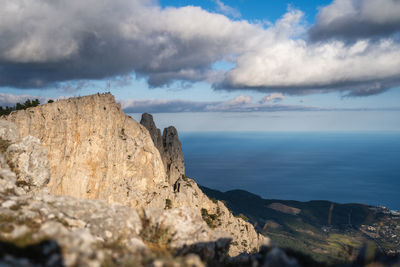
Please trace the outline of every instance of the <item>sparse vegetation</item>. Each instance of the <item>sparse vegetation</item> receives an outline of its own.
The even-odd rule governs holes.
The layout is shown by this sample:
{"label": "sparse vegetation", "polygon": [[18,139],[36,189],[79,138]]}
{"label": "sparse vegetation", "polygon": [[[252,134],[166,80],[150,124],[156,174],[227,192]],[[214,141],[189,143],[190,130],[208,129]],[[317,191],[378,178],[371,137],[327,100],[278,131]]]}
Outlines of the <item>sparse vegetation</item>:
{"label": "sparse vegetation", "polygon": [[1,138],[0,139],[0,152],[5,153],[10,144],[10,142]]}
{"label": "sparse vegetation", "polygon": [[[322,266],[348,263],[354,261],[364,243],[370,239],[365,234],[380,236],[375,242],[379,242],[380,247],[386,251],[396,251],[398,247],[389,247],[395,245],[393,236],[397,236],[397,226],[400,218],[377,212],[362,204],[334,204],[333,215],[329,225],[328,221],[330,209],[332,203],[327,201],[316,201],[304,202],[280,200],[279,203],[301,210],[297,215],[290,214],[267,207],[273,203],[277,203],[276,200],[263,199],[245,191],[235,191],[224,193],[211,189],[200,187],[209,197],[224,200],[234,215],[254,224],[257,231],[270,237],[281,249],[288,251],[306,266]],[[349,214],[352,210],[351,225],[349,225]],[[380,249],[376,246],[371,246],[373,251]],[[368,230],[368,226],[372,226],[377,230]],[[240,231],[244,232],[247,228],[243,227]]]}
{"label": "sparse vegetation", "polygon": [[207,209],[203,208],[201,210],[201,214],[203,219],[207,224],[210,228],[215,228],[220,225],[219,219],[218,221],[219,214],[209,214]]}
{"label": "sparse vegetation", "polygon": [[19,110],[24,110],[31,107],[35,107],[39,105],[40,103],[41,102],[37,99],[33,100],[27,99],[23,104],[19,103],[16,103],[16,105],[11,107],[8,106],[4,107],[0,106],[0,116],[3,115],[9,115],[12,111]]}
{"label": "sparse vegetation", "polygon": [[209,198],[213,203],[217,204],[218,202],[219,201],[215,198],[211,198],[213,197]]}
{"label": "sparse vegetation", "polygon": [[170,228],[167,227],[162,224],[153,224],[149,218],[142,214],[141,219],[142,223],[142,227],[143,227],[140,233],[140,235],[143,241],[149,243],[154,246],[163,247],[167,247],[171,242],[174,235]]}
{"label": "sparse vegetation", "polygon": [[240,218],[247,222],[249,221],[248,217],[241,213],[237,215],[234,217]]}
{"label": "sparse vegetation", "polygon": [[171,209],[172,207],[172,201],[170,199],[166,199],[165,204],[165,208],[163,209]]}

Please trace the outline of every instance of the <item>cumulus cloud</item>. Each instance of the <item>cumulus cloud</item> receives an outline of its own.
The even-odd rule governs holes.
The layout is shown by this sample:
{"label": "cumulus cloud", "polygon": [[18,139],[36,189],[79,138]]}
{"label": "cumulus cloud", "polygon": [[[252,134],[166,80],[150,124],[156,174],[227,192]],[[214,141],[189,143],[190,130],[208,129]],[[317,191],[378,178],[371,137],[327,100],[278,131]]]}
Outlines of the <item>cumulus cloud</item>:
{"label": "cumulus cloud", "polygon": [[240,18],[241,16],[241,15],[240,11],[232,7],[225,4],[221,1],[219,0],[215,0],[216,5],[217,3],[218,11],[219,11],[226,15],[231,16],[235,18]]}
{"label": "cumulus cloud", "polygon": [[353,40],[361,38],[368,38],[380,36],[386,36],[400,31],[400,0],[334,0],[331,4],[321,9],[318,14],[316,24],[310,30],[310,36],[312,40],[317,41],[328,39],[337,38],[348,40]]}
{"label": "cumulus cloud", "polygon": [[[299,94],[343,91],[350,95],[366,95],[379,93],[390,88],[400,85],[400,45],[395,38],[388,37],[376,40],[360,39],[350,45],[340,40],[310,43],[303,37],[308,34],[303,22],[303,13],[298,10],[290,10],[279,20],[267,28],[263,25],[251,23],[245,20],[232,20],[223,15],[208,12],[198,7],[162,8],[152,0],[85,0],[61,0],[57,1],[39,0],[3,0],[0,12],[0,86],[10,86],[20,88],[47,88],[66,81],[78,83],[85,80],[132,76],[145,77],[151,87],[164,86],[176,81],[192,82],[205,81],[213,84],[214,88],[227,90],[246,89],[289,94]],[[212,65],[219,61],[231,62],[234,66],[231,70],[214,70]],[[329,13],[321,11],[318,22]],[[124,83],[130,80],[125,78],[118,81]],[[386,0],[395,4],[399,0]]]}
{"label": "cumulus cloud", "polygon": [[283,94],[279,93],[272,93],[268,95],[263,97],[260,101],[261,105],[262,104],[270,102],[279,102],[285,99],[285,96]]}

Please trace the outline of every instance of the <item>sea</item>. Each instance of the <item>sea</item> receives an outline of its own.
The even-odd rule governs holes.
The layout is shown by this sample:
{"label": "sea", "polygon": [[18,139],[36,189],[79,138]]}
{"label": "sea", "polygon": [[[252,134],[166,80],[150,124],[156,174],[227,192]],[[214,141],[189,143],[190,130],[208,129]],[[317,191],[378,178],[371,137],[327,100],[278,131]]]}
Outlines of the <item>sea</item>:
{"label": "sea", "polygon": [[222,191],[237,189],[243,189],[267,199],[279,199],[305,201],[314,200],[327,200],[340,203],[361,203],[378,206],[385,206],[393,210],[400,210],[400,132],[359,132],[343,133],[289,132],[219,132],[215,133],[205,132],[184,132],[179,135],[181,141],[185,159],[187,176],[195,179],[198,184]]}

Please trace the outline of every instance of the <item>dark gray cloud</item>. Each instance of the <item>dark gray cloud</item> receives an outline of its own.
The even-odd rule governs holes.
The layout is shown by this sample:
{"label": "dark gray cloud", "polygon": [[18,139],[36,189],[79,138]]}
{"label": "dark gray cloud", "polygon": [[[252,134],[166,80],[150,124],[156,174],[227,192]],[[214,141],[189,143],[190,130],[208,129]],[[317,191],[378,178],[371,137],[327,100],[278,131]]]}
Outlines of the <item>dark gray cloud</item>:
{"label": "dark gray cloud", "polygon": [[400,31],[400,0],[334,0],[331,4],[321,9],[317,16],[316,24],[310,28],[309,33],[311,40],[316,41],[331,39],[340,39],[348,41],[353,41],[362,38],[377,38],[387,36]]}
{"label": "dark gray cloud", "polygon": [[[321,93],[335,91],[340,91],[352,96],[375,94],[400,85],[400,44],[394,37],[372,40],[360,40],[350,44],[340,41],[310,43],[302,37],[307,33],[303,20],[303,13],[298,10],[290,10],[269,28],[243,20],[232,20],[223,15],[208,12],[198,7],[168,8],[162,9],[155,1],[145,0],[85,0],[30,0],[3,0],[0,12],[0,86],[9,86],[19,88],[63,88],[67,91],[84,86],[87,80],[110,79],[115,84],[127,84],[132,76],[145,77],[151,87],[162,87],[178,81],[188,84],[199,81],[205,81],[217,88],[232,90],[253,90],[291,94]],[[316,28],[335,17],[336,12],[331,12],[328,6],[320,12]],[[220,60],[230,61],[235,67],[228,71],[212,69],[212,65]],[[376,17],[396,19],[392,14],[400,0],[385,0],[394,6],[384,5],[389,15]],[[373,1],[337,0],[331,6],[341,3],[369,3]],[[356,13],[360,19],[368,15]],[[124,78],[115,80],[115,76]]]}
{"label": "dark gray cloud", "polygon": [[400,79],[395,75],[391,78],[383,79],[367,78],[363,82],[355,80],[348,80],[350,79],[335,83],[327,81],[327,83],[313,85],[311,81],[308,85],[294,86],[295,85],[284,86],[249,86],[245,84],[232,82],[228,79],[224,80],[223,83],[218,84],[214,84],[214,89],[219,90],[235,91],[240,90],[249,90],[258,92],[262,92],[274,94],[274,92],[280,92],[286,95],[301,95],[322,94],[336,92],[341,93],[342,97],[361,97],[374,95],[382,93],[400,85]]}

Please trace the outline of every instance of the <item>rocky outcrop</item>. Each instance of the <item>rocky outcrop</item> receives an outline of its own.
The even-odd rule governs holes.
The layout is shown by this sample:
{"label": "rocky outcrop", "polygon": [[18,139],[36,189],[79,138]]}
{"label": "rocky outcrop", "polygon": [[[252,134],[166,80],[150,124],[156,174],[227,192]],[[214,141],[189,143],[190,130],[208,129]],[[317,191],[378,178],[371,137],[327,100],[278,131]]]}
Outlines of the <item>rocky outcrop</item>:
{"label": "rocky outcrop", "polygon": [[96,199],[103,199],[110,203],[116,202],[131,206],[140,206],[150,198],[148,192],[152,192],[154,188],[163,186],[166,179],[162,161],[150,137],[145,129],[129,116],[125,115],[111,94],[98,94],[88,96],[57,101],[53,103],[11,113],[6,119],[16,124],[19,130],[19,136],[24,137],[30,135],[38,138],[47,150],[50,164],[51,179],[48,187],[53,195],[66,195],[79,198]]}
{"label": "rocky outcrop", "polygon": [[38,139],[32,136],[26,136],[20,140],[16,125],[6,121],[0,120],[0,140],[3,144],[2,149],[1,165],[3,174],[14,176],[15,174],[16,183],[27,192],[40,190],[48,183],[50,179],[49,164],[47,154],[47,150],[43,147]]}
{"label": "rocky outcrop", "polygon": [[5,141],[10,142],[16,142],[19,138],[19,132],[17,126],[13,123],[9,122],[5,120],[0,120],[0,138]]}
{"label": "rocky outcrop", "polygon": [[181,148],[181,144],[178,137],[178,133],[175,127],[171,126],[164,129],[163,133],[164,161],[166,166],[167,174],[169,178],[169,183],[175,183],[183,175],[185,175],[184,157]]}
{"label": "rocky outcrop", "polygon": [[[163,153],[165,157],[165,165],[156,146],[160,142],[150,136],[150,132],[158,132],[154,122],[147,120],[150,131],[123,113],[111,94],[98,94],[90,96],[63,100],[29,109],[15,112],[6,117],[8,121],[0,132],[6,136],[15,134],[15,139],[11,138],[5,153],[6,157],[10,155],[20,162],[6,160],[0,174],[7,178],[0,181],[7,188],[4,192],[21,196],[27,192],[30,198],[29,202],[36,202],[36,206],[45,205],[44,210],[57,206],[51,213],[65,213],[69,209],[74,210],[71,205],[61,211],[61,206],[53,203],[62,202],[74,203],[82,213],[90,213],[97,209],[92,205],[100,205],[104,207],[97,216],[110,222],[117,220],[118,213],[106,218],[103,216],[107,206],[118,203],[124,205],[134,213],[140,213],[147,223],[141,221],[141,225],[158,225],[158,229],[169,229],[171,236],[168,240],[168,246],[175,249],[187,248],[186,252],[201,250],[207,252],[205,257],[235,256],[256,251],[261,245],[269,243],[269,239],[256,233],[253,226],[249,223],[232,215],[222,202],[209,200],[193,180],[183,176],[184,170],[183,156],[176,129],[172,127],[165,129],[162,139]],[[87,229],[96,240],[104,239],[103,235],[94,233],[88,225],[97,224],[79,214],[71,216],[84,222],[75,227],[82,229]],[[24,168],[31,165],[44,170],[40,173]],[[165,166],[175,178],[167,182]],[[47,190],[52,195],[38,200]],[[50,182],[46,177],[46,168],[50,173]],[[136,237],[131,233],[124,240]],[[25,172],[17,171],[17,165],[21,167]],[[83,199],[98,199],[94,203]],[[60,222],[57,216],[49,220]],[[115,228],[126,229],[116,223]],[[118,236],[111,230],[107,231],[113,236]],[[48,169],[46,165],[46,154],[48,159]],[[43,192],[37,191],[44,186]],[[8,207],[14,207],[11,201]],[[215,253],[215,250],[227,253]],[[3,200],[16,201],[12,198]],[[36,155],[31,158],[25,155]],[[16,123],[16,127],[8,122]],[[21,180],[21,172],[25,178]],[[133,227],[141,228],[140,224]],[[106,226],[101,231],[106,232]]]}
{"label": "rocky outcrop", "polygon": [[148,113],[143,113],[141,117],[141,119],[140,124],[144,126],[149,132],[154,144],[159,151],[163,159],[164,148],[163,144],[163,140],[160,129],[157,128],[153,119],[152,115]]}
{"label": "rocky outcrop", "polygon": [[7,157],[7,161],[12,170],[17,174],[17,184],[18,184],[27,191],[31,191],[36,189],[40,189],[47,185],[50,180],[49,162],[47,156],[47,150],[43,147],[38,139],[32,136],[26,136],[21,140],[9,146],[6,152]]}
{"label": "rocky outcrop", "polygon": [[181,144],[178,137],[178,133],[175,127],[171,126],[164,129],[162,137],[161,132],[156,126],[153,119],[152,115],[147,113],[143,113],[141,119],[140,124],[142,124],[149,132],[154,144],[159,151],[162,159],[167,177],[170,184],[175,184],[178,179],[185,175],[185,171],[184,158],[181,147]]}

